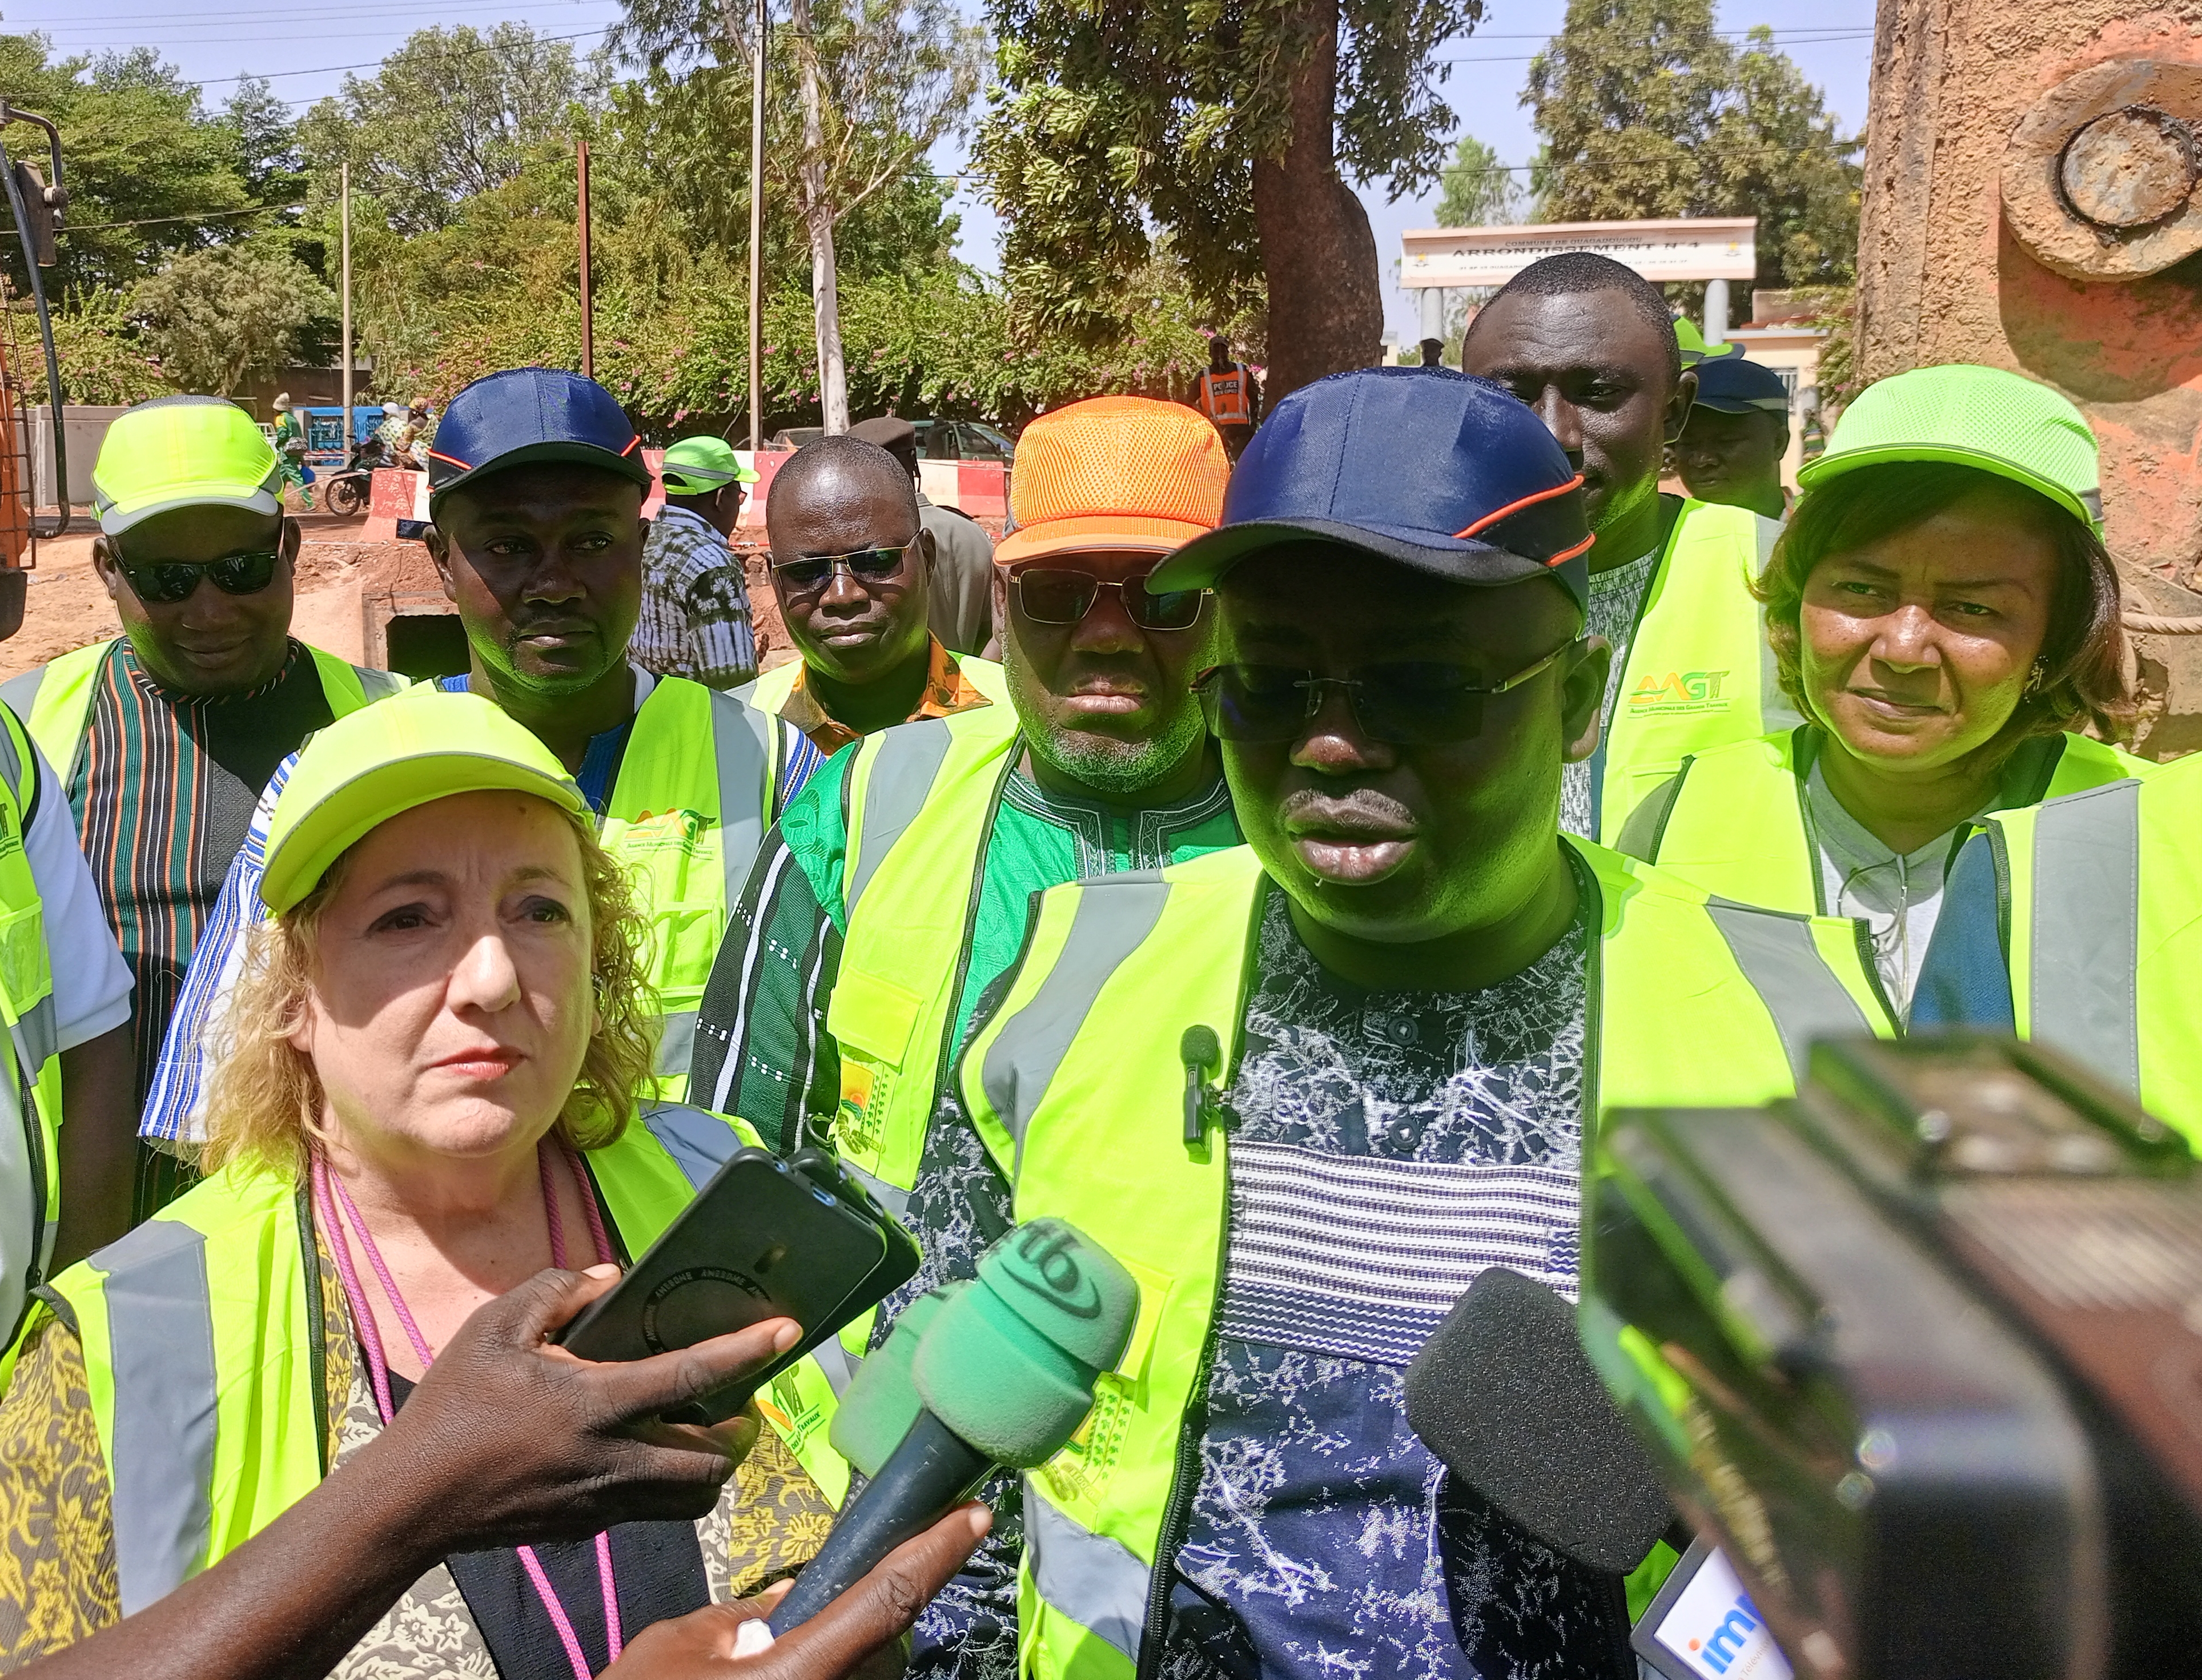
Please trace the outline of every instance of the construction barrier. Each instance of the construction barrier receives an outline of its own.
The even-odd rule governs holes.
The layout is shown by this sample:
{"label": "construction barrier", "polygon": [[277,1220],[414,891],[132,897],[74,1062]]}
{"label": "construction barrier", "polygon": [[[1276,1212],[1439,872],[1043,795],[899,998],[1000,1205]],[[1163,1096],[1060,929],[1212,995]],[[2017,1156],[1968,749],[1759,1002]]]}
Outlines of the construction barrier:
{"label": "construction barrier", "polygon": [[379,468],[373,472],[368,518],[363,534],[367,540],[396,540],[398,536],[398,521],[427,521],[428,489],[427,475],[424,472]]}

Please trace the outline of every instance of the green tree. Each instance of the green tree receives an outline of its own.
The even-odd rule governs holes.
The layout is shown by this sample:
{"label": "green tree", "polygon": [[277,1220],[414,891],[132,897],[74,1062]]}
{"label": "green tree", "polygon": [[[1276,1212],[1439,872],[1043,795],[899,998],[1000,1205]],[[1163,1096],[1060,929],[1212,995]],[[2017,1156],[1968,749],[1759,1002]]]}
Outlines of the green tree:
{"label": "green tree", "polygon": [[289,364],[312,323],[338,307],[335,297],[276,239],[245,242],[180,256],[136,287],[132,302],[144,323],[143,340],[157,357],[162,375],[187,391],[228,395],[255,375]]}
{"label": "green tree", "polygon": [[571,44],[544,39],[525,24],[504,23],[484,35],[466,26],[417,31],[368,79],[347,74],[340,94],[315,103],[298,127],[298,142],[318,197],[333,194],[339,165],[350,164],[354,191],[374,196],[392,227],[407,234],[449,227],[464,200],[512,183],[532,151],[565,139],[574,128],[581,83]]}
{"label": "green tree", "polygon": [[[810,262],[824,424],[830,432],[846,429],[848,378],[840,330],[839,230],[845,221],[878,195],[906,182],[934,143],[961,128],[980,80],[983,34],[963,22],[951,0],[788,0],[785,27],[773,30],[768,111],[782,113],[765,151],[770,185],[792,199],[801,218]],[[710,67],[722,78],[746,65],[751,50],[745,32],[754,27],[750,8],[718,0],[627,0],[627,17],[615,39],[621,52],[657,71],[669,65]],[[721,109],[733,103],[722,81],[715,89]]]}
{"label": "green tree", "polygon": [[[242,173],[233,130],[202,109],[197,91],[149,49],[54,62],[44,38],[36,35],[0,36],[0,97],[56,121],[60,129],[69,205],[56,268],[45,277],[50,296],[103,286],[122,291],[175,253],[199,250],[250,231],[252,219],[234,215],[256,203]],[[0,242],[0,257],[14,286],[24,284],[20,245],[10,237]],[[11,127],[8,138],[12,150],[31,130]]]}
{"label": "green tree", "polygon": [[1157,0],[1139,6],[1099,6],[1085,0],[988,0],[987,13],[998,44],[998,84],[977,149],[1007,227],[1003,269],[1033,328],[1098,345],[1122,341],[1139,318],[1138,276],[1164,233],[1206,311],[1220,318],[1264,305],[1272,398],[1331,370],[1373,363],[1380,351],[1382,312],[1377,254],[1367,216],[1347,182],[1386,181],[1394,197],[1424,190],[1440,175],[1455,115],[1438,95],[1434,48],[1480,21],[1481,0]]}
{"label": "green tree", "polygon": [[1535,180],[1540,220],[1559,221],[1754,215],[1759,218],[1757,286],[1773,287],[1846,282],[1854,274],[1861,170],[1854,161],[1862,142],[1840,137],[1819,92],[1773,44],[1770,31],[1754,29],[1740,50],[1715,32],[1712,0],[1570,0],[1563,28],[1531,63],[1523,99],[1545,143]]}
{"label": "green tree", "polygon": [[1443,192],[1437,209],[1437,225],[1446,227],[1464,227],[1504,223],[1516,221],[1522,192],[1512,172],[1499,162],[1496,149],[1470,135],[1463,135],[1457,144],[1453,161],[1442,170]]}
{"label": "green tree", "polygon": [[248,76],[242,78],[222,110],[221,121],[234,136],[238,169],[250,192],[262,203],[287,209],[302,203],[307,183],[297,142],[298,123],[291,117],[288,105],[275,96],[267,78]]}

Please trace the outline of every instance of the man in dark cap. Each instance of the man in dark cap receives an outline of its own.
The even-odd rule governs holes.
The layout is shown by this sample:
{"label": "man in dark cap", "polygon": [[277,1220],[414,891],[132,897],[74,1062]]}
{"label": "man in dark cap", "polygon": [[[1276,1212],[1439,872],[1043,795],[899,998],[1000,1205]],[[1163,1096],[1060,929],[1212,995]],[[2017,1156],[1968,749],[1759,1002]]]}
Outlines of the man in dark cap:
{"label": "man in dark cap", "polygon": [[924,492],[917,456],[915,428],[910,421],[892,416],[859,421],[847,435],[880,446],[906,469],[915,485],[921,528],[933,538],[928,591],[928,623],[933,637],[953,654],[983,655],[993,637],[993,545],[983,528],[960,510],[933,504]]}
{"label": "man in dark cap", "polygon": [[1774,368],[1738,356],[1699,362],[1695,400],[1672,455],[1688,495],[1699,502],[1744,507],[1768,519],[1779,520],[1786,516],[1790,497],[1781,480],[1781,464],[1790,440],[1789,390]]}
{"label": "man in dark cap", "polygon": [[1123,1261],[1153,1302],[1093,1429],[1025,1483],[1027,1646],[1035,1680],[1090,1674],[1481,1676],[1609,1672],[1628,1648],[1623,1583],[1550,1553],[1445,1471],[1404,1416],[1402,1369],[1481,1268],[1498,1264],[1574,1294],[1584,1142],[1600,1109],[1621,1104],[1753,1104],[1789,1093],[1811,1035],[1892,1029],[1847,928],[1722,905],[1558,828],[1562,765],[1596,749],[1608,649],[1583,631],[1590,539],[1582,479],[1535,414],[1495,386],[1442,370],[1388,368],[1334,374],[1286,397],[1237,465],[1220,527],[1163,563],[1149,587],[1219,591],[1218,663],[1196,679],[1247,845],[1148,874],[1069,884],[1039,897],[1019,965],[983,1009],[959,1063],[960,1101],[1015,1187],[1014,1217],[1063,1217]]}

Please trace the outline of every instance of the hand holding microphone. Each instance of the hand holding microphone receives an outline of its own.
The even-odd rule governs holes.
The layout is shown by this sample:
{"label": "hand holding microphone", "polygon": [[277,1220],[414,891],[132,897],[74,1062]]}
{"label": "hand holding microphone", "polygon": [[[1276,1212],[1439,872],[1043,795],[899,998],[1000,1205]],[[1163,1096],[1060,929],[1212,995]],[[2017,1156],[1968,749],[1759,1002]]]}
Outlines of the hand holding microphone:
{"label": "hand holding microphone", "polygon": [[963,1500],[996,1465],[1033,1469],[1063,1448],[1091,1412],[1096,1377],[1121,1361],[1138,1315],[1139,1287],[1115,1259],[1065,1222],[1050,1217],[1019,1227],[986,1253],[973,1279],[934,1293],[904,1313],[885,1346],[866,1360],[839,1406],[829,1438],[872,1482],[841,1514],[828,1538],[769,1619],[774,1634],[782,1634],[816,1614],[895,1549]]}

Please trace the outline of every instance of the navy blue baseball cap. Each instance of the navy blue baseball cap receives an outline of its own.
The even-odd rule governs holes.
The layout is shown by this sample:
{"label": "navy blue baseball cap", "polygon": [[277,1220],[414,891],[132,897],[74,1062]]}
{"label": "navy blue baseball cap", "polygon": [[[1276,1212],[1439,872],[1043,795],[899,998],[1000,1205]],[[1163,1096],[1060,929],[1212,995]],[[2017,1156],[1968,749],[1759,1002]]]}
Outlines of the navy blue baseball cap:
{"label": "navy blue baseball cap", "polygon": [[1315,539],[1336,542],[1441,578],[1493,587],[1550,575],[1587,606],[1589,531],[1582,480],[1536,413],[1498,385],[1445,368],[1384,367],[1342,372],[1298,389],[1279,402],[1245,450],[1226,492],[1221,524],[1163,560],[1148,581],[1154,591],[1210,587],[1236,566],[1269,550]]}
{"label": "navy blue baseball cap", "polygon": [[1694,405],[1728,414],[1743,414],[1758,411],[1787,415],[1790,405],[1789,391],[1775,370],[1763,364],[1737,357],[1700,362],[1696,369],[1699,379]]}
{"label": "navy blue baseball cap", "polygon": [[612,393],[591,379],[561,368],[525,368],[495,372],[468,384],[450,398],[429,451],[430,515],[449,491],[503,469],[535,463],[564,462],[596,467],[626,477],[648,492],[652,476],[642,457],[639,438]]}

